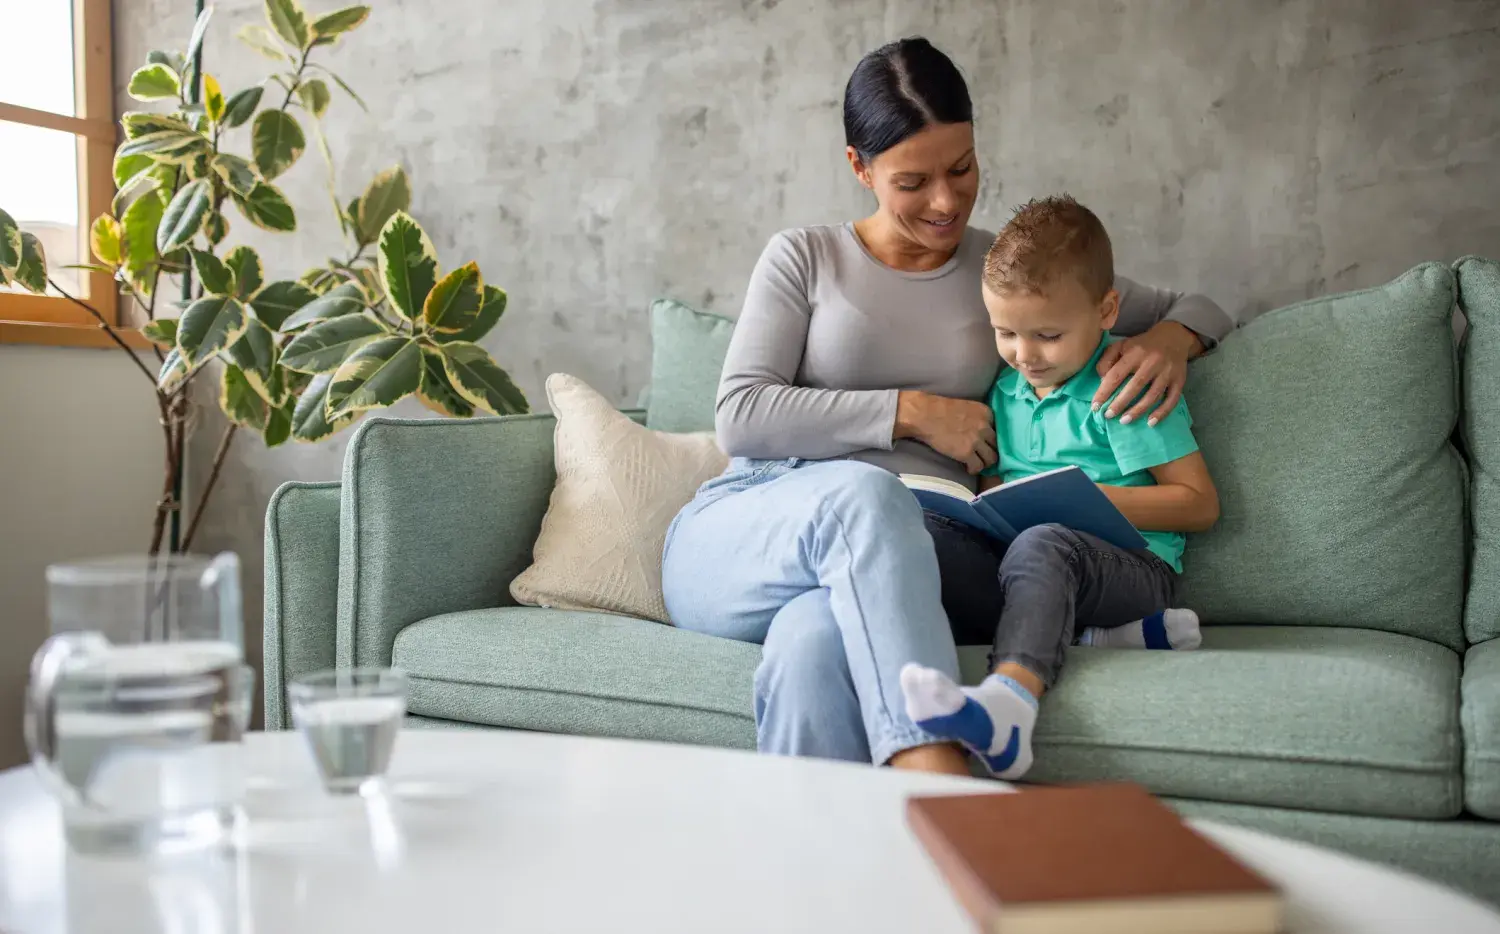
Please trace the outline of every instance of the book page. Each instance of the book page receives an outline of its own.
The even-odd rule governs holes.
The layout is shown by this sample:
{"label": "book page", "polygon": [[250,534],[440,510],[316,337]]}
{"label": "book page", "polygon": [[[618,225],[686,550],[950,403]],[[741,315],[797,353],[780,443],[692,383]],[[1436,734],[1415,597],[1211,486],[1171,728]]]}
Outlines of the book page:
{"label": "book page", "polygon": [[906,474],[899,474],[898,477],[908,488],[924,490],[931,492],[954,496],[965,501],[973,499],[974,493],[966,487],[953,481],[941,478],[924,475]]}

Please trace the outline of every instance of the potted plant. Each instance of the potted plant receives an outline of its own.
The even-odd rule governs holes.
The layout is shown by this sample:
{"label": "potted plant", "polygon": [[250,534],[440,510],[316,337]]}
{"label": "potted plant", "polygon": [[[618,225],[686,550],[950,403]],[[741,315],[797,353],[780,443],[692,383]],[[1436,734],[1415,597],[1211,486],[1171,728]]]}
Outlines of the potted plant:
{"label": "potted plant", "polygon": [[[167,541],[167,550],[189,550],[230,445],[240,430],[254,431],[269,445],[323,440],[370,411],[414,395],[430,408],[451,417],[527,412],[527,399],[479,343],[506,310],[507,293],[485,280],[474,262],[441,274],[432,242],[409,213],[411,184],[400,166],[379,173],[356,198],[344,203],[335,194],[331,155],[320,126],[336,84],[363,107],[356,93],[318,59],[369,17],[369,7],[355,5],[312,18],[297,0],[264,0],[266,24],[243,27],[237,36],[276,67],[261,83],[226,94],[212,75],[201,71],[201,45],[214,11],[200,14],[185,51],[153,51],[131,77],[127,91],[137,100],[167,107],[126,113],[112,171],[118,191],[110,212],[93,219],[89,242],[96,262],[143,311],[152,357],[138,352],[87,302],[67,294],[50,277],[41,243],[0,209],[0,286],[13,282],[38,294],[51,287],[90,312],[149,380],[159,408],[165,443],[163,494],[154,518],[149,552],[161,552],[169,517],[178,511],[187,436],[191,431],[189,390],[196,380],[218,379],[218,404],[229,423],[180,541]],[[234,226],[244,222],[277,233],[297,230],[297,214],[275,182],[305,151],[310,131],[328,163],[330,195],[349,251],[293,278],[271,279],[250,246],[232,246]],[[183,302],[159,303],[164,278],[179,280]],[[235,142],[248,143],[248,156],[232,151]]]}

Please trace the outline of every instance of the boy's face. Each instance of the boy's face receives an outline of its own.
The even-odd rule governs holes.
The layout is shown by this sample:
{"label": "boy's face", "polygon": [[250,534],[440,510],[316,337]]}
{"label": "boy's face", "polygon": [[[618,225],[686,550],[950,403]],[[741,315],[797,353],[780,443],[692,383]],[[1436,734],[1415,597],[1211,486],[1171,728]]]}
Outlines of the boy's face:
{"label": "boy's face", "polygon": [[1035,388],[1049,390],[1063,384],[1085,366],[1097,348],[1102,333],[1114,325],[1118,312],[1119,294],[1112,288],[1099,303],[1092,301],[1084,287],[1070,277],[1048,284],[1043,294],[1020,293],[998,294],[984,286],[983,296],[995,334],[997,347],[1002,358]]}

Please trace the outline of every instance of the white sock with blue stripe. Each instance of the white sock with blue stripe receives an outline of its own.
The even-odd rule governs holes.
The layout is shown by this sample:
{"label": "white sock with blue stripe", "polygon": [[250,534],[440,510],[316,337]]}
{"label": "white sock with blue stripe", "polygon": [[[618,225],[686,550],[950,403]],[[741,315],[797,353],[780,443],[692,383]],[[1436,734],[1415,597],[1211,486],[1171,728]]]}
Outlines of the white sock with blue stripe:
{"label": "white sock with blue stripe", "polygon": [[1078,644],[1100,647],[1157,649],[1162,650],[1192,650],[1200,647],[1202,640],[1199,618],[1193,610],[1182,608],[1170,608],[1151,616],[1112,628],[1088,627],[1078,636]]}
{"label": "white sock with blue stripe", "polygon": [[908,716],[922,729],[937,738],[958,741],[973,751],[991,773],[1002,779],[1018,779],[1029,769],[1033,758],[1031,742],[1038,706],[1037,698],[1014,679],[993,673],[975,688],[960,687],[941,671],[908,663],[899,673]]}

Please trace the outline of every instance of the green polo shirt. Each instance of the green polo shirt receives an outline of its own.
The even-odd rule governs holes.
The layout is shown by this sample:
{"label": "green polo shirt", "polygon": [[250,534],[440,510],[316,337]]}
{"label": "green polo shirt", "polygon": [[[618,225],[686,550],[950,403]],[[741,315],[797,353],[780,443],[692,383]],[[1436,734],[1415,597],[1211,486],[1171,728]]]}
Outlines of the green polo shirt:
{"label": "green polo shirt", "polygon": [[[999,462],[983,472],[987,476],[997,476],[1006,482],[1064,466],[1078,465],[1095,483],[1124,486],[1154,485],[1149,468],[1176,460],[1198,450],[1185,398],[1153,428],[1143,418],[1126,425],[1091,410],[1091,400],[1101,381],[1096,371],[1097,361],[1113,338],[1106,332],[1088,363],[1074,376],[1040,400],[1028,382],[1015,369],[1004,368],[991,391],[990,403],[994,412]],[[1150,550],[1180,573],[1185,540],[1183,533],[1141,530]]]}

